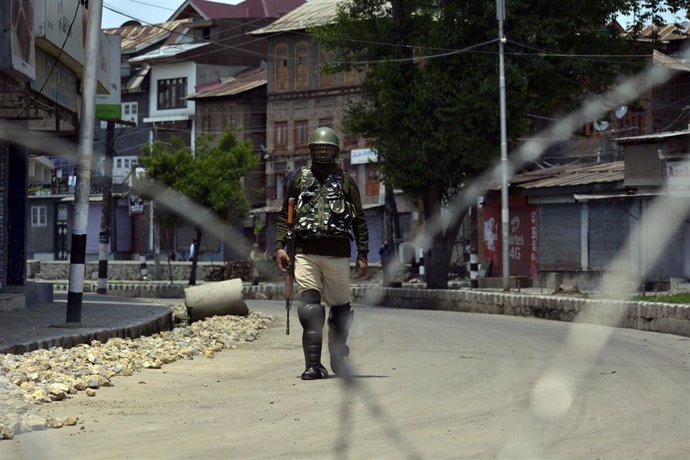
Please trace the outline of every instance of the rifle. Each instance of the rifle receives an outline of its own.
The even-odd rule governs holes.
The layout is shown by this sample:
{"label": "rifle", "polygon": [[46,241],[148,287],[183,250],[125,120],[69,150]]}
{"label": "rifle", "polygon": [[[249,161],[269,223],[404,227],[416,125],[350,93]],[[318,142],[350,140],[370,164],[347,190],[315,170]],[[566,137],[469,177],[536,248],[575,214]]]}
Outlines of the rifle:
{"label": "rifle", "polygon": [[289,258],[289,263],[286,269],[284,284],[284,290],[286,302],[286,312],[287,316],[286,327],[286,335],[289,335],[290,325],[290,315],[292,296],[292,292],[294,276],[295,237],[293,230],[294,226],[294,211],[296,199],[294,198],[288,198],[287,228],[286,239],[285,245],[287,254]]}

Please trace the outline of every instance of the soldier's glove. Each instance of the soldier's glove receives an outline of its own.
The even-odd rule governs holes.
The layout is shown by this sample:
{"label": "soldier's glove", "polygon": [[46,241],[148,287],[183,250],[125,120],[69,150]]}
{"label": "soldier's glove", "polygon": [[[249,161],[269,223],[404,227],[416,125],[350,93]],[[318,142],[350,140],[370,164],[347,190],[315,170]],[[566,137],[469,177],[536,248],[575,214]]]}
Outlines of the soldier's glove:
{"label": "soldier's glove", "polygon": [[290,259],[287,253],[284,249],[277,249],[276,252],[276,261],[278,266],[280,270],[285,271],[286,271],[289,265],[290,261]]}

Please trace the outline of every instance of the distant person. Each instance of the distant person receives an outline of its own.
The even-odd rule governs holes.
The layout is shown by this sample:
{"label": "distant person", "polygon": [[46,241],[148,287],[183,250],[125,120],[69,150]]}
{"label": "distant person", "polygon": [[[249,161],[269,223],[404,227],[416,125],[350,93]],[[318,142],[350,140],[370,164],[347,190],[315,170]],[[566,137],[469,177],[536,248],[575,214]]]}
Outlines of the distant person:
{"label": "distant person", "polygon": [[194,238],[191,244],[190,243],[189,254],[189,260],[191,261],[193,260],[196,253],[197,245],[197,240],[195,239]]}
{"label": "distant person", "polygon": [[394,277],[395,268],[393,263],[395,251],[393,245],[389,244],[388,240],[384,239],[380,247],[379,252],[383,274],[383,286],[386,287],[391,285],[391,282]]}

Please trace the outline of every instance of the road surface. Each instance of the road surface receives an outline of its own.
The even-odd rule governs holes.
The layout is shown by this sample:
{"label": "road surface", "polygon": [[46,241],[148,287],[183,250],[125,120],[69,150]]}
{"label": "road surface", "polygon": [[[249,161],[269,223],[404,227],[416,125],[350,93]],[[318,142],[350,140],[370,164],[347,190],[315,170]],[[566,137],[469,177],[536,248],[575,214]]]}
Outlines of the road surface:
{"label": "road surface", "polygon": [[[293,308],[291,336],[285,335],[283,302],[247,301],[251,309],[277,316],[276,324],[258,340],[217,354],[212,360],[202,356],[115,379],[115,387],[99,389],[95,398],[80,393],[70,400],[41,406],[41,413],[58,417],[77,416],[78,426],[20,434],[14,440],[0,441],[0,459],[462,459],[690,459],[690,341],[685,337],[595,326],[502,316],[356,306],[351,338],[353,377],[304,382],[298,378],[303,369],[299,321]],[[593,356],[584,341],[582,352],[566,345],[571,333],[603,343]]]}

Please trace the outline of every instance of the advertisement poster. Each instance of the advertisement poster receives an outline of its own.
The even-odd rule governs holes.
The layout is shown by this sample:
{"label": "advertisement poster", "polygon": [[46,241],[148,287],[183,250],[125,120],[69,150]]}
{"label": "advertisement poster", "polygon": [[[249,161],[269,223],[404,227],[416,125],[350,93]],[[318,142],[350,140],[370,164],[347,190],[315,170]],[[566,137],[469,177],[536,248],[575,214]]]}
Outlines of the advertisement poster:
{"label": "advertisement poster", "polygon": [[[510,276],[537,276],[537,215],[535,206],[520,206],[509,208],[509,244]],[[482,259],[491,261],[491,268],[488,276],[500,276],[502,272],[501,215],[501,207],[486,206],[483,210],[482,239]]]}

